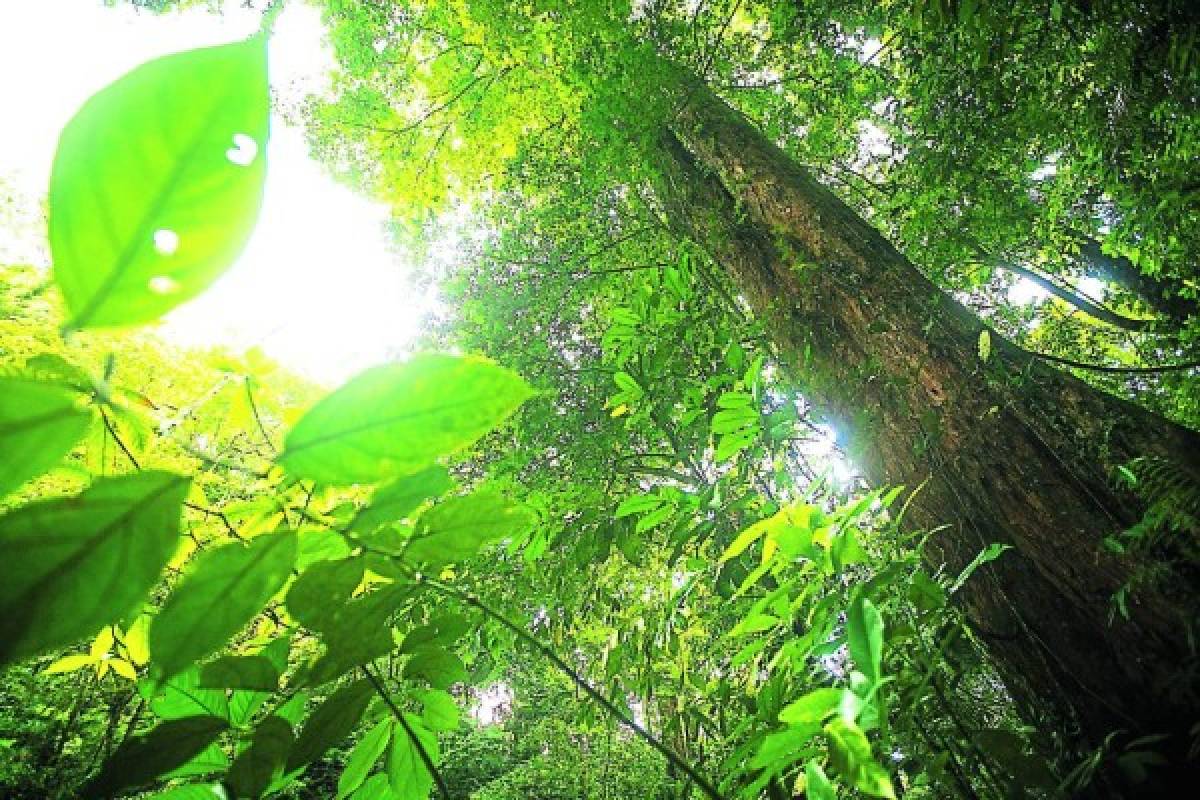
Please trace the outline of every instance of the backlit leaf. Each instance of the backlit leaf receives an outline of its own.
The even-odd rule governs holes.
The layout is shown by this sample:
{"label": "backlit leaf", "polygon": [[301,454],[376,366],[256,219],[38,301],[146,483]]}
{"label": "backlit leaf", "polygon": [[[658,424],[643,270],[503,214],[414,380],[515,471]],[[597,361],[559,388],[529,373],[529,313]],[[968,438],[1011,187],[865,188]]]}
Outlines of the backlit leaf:
{"label": "backlit leaf", "polygon": [[475,555],[483,544],[500,539],[515,537],[528,531],[535,522],[534,514],[525,506],[509,501],[497,492],[485,489],[468,495],[450,498],[428,510],[419,518],[417,530],[405,552],[405,558],[410,561],[436,566],[467,559]]}
{"label": "backlit leaf", "polygon": [[482,358],[429,354],[418,356],[404,363],[383,365],[363,372],[313,407],[289,432],[279,463],[294,476],[332,484],[368,483],[415,471],[472,443],[495,428],[533,394],[529,387],[519,375]]}
{"label": "backlit leaf", "polygon": [[388,745],[394,724],[392,719],[383,719],[362,737],[350,752],[338,782],[337,799],[341,799],[356,791],[366,779],[368,774]]}
{"label": "backlit leaf", "polygon": [[265,37],[257,36],[245,41],[170,55],[142,65],[91,97],[64,128],[59,141],[49,187],[49,236],[56,281],[66,302],[72,328],[134,324],[150,321],[201,292],[235,260],[252,231],[260,205],[265,174],[269,111]]}
{"label": "backlit leaf", "polygon": [[160,679],[176,674],[222,646],[259,612],[289,577],[296,554],[296,535],[292,531],[259,536],[247,544],[233,542],[202,554],[154,619],[150,631],[150,648],[154,673]]}
{"label": "backlit leaf", "polygon": [[0,382],[0,471],[0,498],[26,482],[53,467],[80,441],[92,420],[94,412],[83,405],[79,394],[64,388],[19,377],[1,377]]}
{"label": "backlit leaf", "polygon": [[148,593],[173,553],[179,539],[181,506],[188,487],[188,479],[165,472],[147,471],[133,475],[99,479],[79,496],[41,501],[24,506],[0,518],[0,664],[66,645],[117,621]]}

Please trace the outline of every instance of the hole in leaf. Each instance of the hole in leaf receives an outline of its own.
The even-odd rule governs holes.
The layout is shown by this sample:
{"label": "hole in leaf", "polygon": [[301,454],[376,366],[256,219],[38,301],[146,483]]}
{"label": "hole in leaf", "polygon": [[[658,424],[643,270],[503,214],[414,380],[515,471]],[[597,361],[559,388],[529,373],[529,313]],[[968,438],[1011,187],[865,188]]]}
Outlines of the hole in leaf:
{"label": "hole in leaf", "polygon": [[175,253],[179,244],[179,236],[175,231],[168,229],[159,229],[153,235],[154,248],[161,254],[168,256]]}
{"label": "hole in leaf", "polygon": [[150,279],[148,284],[151,291],[157,294],[163,295],[172,293],[178,290],[179,287],[177,281],[170,277],[165,275],[159,275]]}
{"label": "hole in leaf", "polygon": [[257,142],[247,134],[237,132],[233,137],[234,147],[227,149],[226,156],[230,162],[240,166],[249,166],[254,160],[257,154],[258,148]]}

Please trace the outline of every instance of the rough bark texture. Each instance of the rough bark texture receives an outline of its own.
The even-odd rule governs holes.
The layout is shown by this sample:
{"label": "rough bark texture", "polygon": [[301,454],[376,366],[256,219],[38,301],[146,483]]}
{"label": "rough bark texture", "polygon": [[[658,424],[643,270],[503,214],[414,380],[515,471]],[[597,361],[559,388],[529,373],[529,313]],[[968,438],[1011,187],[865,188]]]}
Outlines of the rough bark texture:
{"label": "rough bark texture", "polygon": [[909,510],[908,523],[925,528],[950,525],[930,541],[925,556],[955,572],[991,542],[1015,547],[976,574],[960,594],[975,629],[987,643],[1016,701],[1077,725],[1076,743],[1095,745],[1117,728],[1136,734],[1185,730],[1195,722],[1200,705],[1178,673],[1194,661],[1186,637],[1199,592],[1194,576],[1172,575],[1137,590],[1130,603],[1130,621],[1112,613],[1112,597],[1138,570],[1137,562],[1104,551],[1100,540],[1131,525],[1141,514],[1134,500],[1112,489],[1111,468],[1137,456],[1156,455],[1200,470],[1200,436],[1045,365],[991,334],[992,355],[984,362],[977,351],[982,321],[932,284],[882,236],[705,87],[691,83],[661,145],[662,198],[680,231],[707,249],[724,268],[767,328],[810,399],[828,414],[850,443],[852,457],[875,485],[925,485]]}

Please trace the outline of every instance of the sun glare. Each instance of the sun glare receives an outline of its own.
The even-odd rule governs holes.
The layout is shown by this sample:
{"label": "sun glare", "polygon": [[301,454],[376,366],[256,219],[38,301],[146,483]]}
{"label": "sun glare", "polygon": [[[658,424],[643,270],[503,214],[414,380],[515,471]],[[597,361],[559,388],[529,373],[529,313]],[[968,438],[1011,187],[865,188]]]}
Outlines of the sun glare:
{"label": "sun glare", "polygon": [[[334,181],[308,154],[303,132],[275,115],[267,155],[269,166],[262,214],[253,237],[237,262],[211,289],[169,315],[159,329],[163,336],[187,346],[225,345],[238,350],[256,346],[307,377],[332,385],[364,367],[405,351],[418,333],[423,317],[436,309],[435,293],[410,286],[404,255],[393,250],[384,228],[389,212]],[[32,76],[22,81],[6,79],[1,98],[13,125],[0,126],[0,185],[10,196],[0,218],[0,256],[48,263],[39,217],[59,129],[91,94],[142,62],[173,52],[236,40],[255,31],[259,23],[259,13],[231,3],[220,16],[198,9],[158,16],[123,5],[109,9],[96,0],[41,0],[36,3],[6,3],[0,10],[0,69],[4,75]],[[283,107],[323,88],[332,63],[317,10],[294,2],[279,16],[270,46],[271,83],[274,99]]]}

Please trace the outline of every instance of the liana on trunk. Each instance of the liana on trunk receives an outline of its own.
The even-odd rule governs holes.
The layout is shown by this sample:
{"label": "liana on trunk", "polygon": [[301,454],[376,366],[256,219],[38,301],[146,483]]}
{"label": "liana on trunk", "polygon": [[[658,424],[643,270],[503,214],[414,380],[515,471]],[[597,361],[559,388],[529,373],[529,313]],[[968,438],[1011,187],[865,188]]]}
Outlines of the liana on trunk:
{"label": "liana on trunk", "polygon": [[967,582],[960,595],[970,621],[988,646],[1017,703],[1047,711],[1073,728],[1082,750],[1120,729],[1130,736],[1167,732],[1183,736],[1199,715],[1189,634],[1200,591],[1194,575],[1166,574],[1139,586],[1130,599],[1128,618],[1113,613],[1112,598],[1145,565],[1103,549],[1101,540],[1134,524],[1141,512],[1136,500],[1113,487],[1113,468],[1138,456],[1157,456],[1200,470],[1200,436],[1052,368],[991,333],[991,356],[982,359],[978,343],[985,326],[975,315],[935,286],[880,234],[700,82],[685,80],[677,115],[660,137],[661,198],[679,232],[705,248],[724,268],[767,328],[807,395],[844,433],[856,462],[875,485],[924,485],[909,510],[908,523],[929,529],[949,525],[930,540],[925,554],[931,563],[957,571],[990,543],[1014,547]]}

